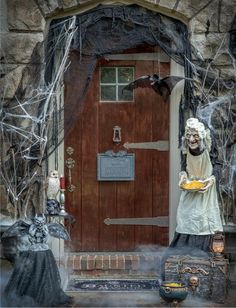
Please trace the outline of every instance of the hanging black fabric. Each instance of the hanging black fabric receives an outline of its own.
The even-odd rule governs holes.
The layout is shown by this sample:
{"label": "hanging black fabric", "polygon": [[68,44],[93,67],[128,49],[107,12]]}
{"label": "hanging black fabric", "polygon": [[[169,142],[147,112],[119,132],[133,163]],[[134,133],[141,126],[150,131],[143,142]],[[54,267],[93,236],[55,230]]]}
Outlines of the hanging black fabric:
{"label": "hanging black fabric", "polygon": [[59,307],[64,306],[69,307],[72,303],[72,298],[67,295],[61,288],[61,278],[53,255],[51,250],[35,251],[28,250],[26,251],[22,251],[17,259],[12,273],[4,292],[2,301],[4,306],[9,307]]}
{"label": "hanging black fabric", "polygon": [[[67,110],[67,115],[65,124],[66,132],[69,132],[80,111],[96,66],[96,60],[109,54],[124,52],[127,49],[133,48],[145,44],[153,46],[158,46],[162,49],[176,62],[185,67],[185,75],[191,78],[191,67],[186,60],[186,58],[191,59],[191,47],[189,43],[187,27],[181,22],[153,11],[134,5],[129,6],[100,6],[76,17],[76,25],[77,29],[71,47],[71,58],[77,59],[76,78],[76,85],[72,85],[75,81],[72,68],[70,65],[65,73],[65,82],[74,94],[74,99],[70,103],[70,110]],[[54,20],[51,24],[48,42],[53,46],[60,30],[61,20]],[[191,108],[192,92],[191,85],[188,81],[185,87],[182,108],[186,105]],[[51,81],[49,77],[52,71],[52,66],[54,61],[52,57],[46,71],[47,81]],[[46,50],[52,50],[49,45]]]}

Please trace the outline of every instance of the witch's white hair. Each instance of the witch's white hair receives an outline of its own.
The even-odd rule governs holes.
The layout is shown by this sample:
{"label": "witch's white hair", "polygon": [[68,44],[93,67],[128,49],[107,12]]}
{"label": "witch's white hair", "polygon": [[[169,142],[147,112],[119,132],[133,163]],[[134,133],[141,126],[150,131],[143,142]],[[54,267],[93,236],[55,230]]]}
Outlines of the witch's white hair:
{"label": "witch's white hair", "polygon": [[[190,118],[186,121],[185,132],[189,129],[195,129],[198,133],[202,141],[202,148],[206,148],[209,152],[210,151],[212,142],[209,129],[205,129],[205,127],[203,123],[201,122],[196,118]],[[183,154],[186,154],[187,152],[187,144],[185,136],[183,137],[182,138],[182,150]]]}

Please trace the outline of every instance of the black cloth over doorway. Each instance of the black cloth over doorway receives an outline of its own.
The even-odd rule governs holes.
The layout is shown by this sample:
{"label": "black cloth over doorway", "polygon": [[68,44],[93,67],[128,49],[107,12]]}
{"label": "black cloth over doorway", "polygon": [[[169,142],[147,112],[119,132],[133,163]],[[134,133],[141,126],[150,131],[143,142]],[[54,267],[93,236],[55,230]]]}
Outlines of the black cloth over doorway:
{"label": "black cloth over doorway", "polygon": [[[69,133],[78,116],[81,111],[85,97],[95,69],[97,60],[109,54],[120,53],[128,49],[137,47],[143,44],[147,44],[153,46],[158,46],[174,60],[185,68],[185,77],[192,77],[192,72],[190,64],[191,60],[191,46],[189,42],[187,27],[182,22],[136,5],[122,6],[100,6],[76,16],[76,25],[77,29],[70,48],[72,57],[76,57],[77,65],[77,72],[76,76],[72,73],[70,65],[65,73],[65,84],[69,85],[71,93],[73,91],[73,101],[70,102],[70,108],[66,112],[68,113],[65,123],[65,133]],[[53,46],[57,43],[58,48],[66,48],[58,43],[58,37],[60,34],[63,19],[51,21],[50,29],[48,35],[48,44],[47,49],[49,53],[53,50]],[[181,109],[194,109],[192,85],[188,80],[185,84],[184,96],[181,103]],[[56,53],[53,55],[48,55],[50,62],[46,69],[45,78],[48,83],[53,79],[53,64],[55,61]]]}

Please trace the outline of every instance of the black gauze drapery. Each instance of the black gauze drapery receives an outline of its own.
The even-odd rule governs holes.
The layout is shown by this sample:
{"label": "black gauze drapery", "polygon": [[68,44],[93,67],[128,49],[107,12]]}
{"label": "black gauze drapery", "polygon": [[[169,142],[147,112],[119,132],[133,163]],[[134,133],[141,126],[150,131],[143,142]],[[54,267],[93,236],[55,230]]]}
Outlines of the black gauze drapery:
{"label": "black gauze drapery", "polygon": [[[188,38],[188,34],[187,27],[181,22],[165,16],[161,14],[135,5],[130,6],[101,6],[76,16],[76,31],[71,46],[71,57],[77,62],[76,66],[77,75],[73,72],[70,65],[65,73],[65,82],[68,86],[70,92],[74,93],[74,99],[70,101],[70,110],[67,110],[67,120],[65,123],[66,131],[68,132],[76,119],[80,111],[96,66],[96,60],[109,54],[120,53],[127,49],[136,47],[142,44],[148,44],[152,46],[158,46],[172,58],[176,62],[185,67],[185,75],[191,78],[191,68],[186,60],[191,58],[191,47]],[[51,50],[60,32],[60,26],[62,19],[52,21],[50,26],[47,50]],[[187,81],[184,92],[184,104],[186,108],[191,107],[192,93],[191,84]],[[53,55],[45,73],[47,82],[50,82],[51,75],[55,55]],[[60,48],[65,48],[65,46],[60,46]]]}
{"label": "black gauze drapery", "polygon": [[49,250],[37,251],[33,251],[29,250],[25,251],[21,251],[15,263],[13,271],[4,291],[2,300],[4,307],[63,307],[61,306],[69,307],[72,303],[72,298],[67,295],[61,288],[61,280],[59,271],[55,260],[52,251],[48,249]]}

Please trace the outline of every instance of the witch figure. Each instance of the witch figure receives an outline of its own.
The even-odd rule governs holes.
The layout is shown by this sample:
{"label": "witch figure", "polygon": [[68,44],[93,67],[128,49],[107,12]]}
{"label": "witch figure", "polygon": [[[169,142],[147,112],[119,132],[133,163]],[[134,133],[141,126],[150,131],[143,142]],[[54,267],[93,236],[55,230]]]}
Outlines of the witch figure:
{"label": "witch figure", "polygon": [[183,140],[182,152],[186,155],[186,171],[180,172],[179,188],[182,190],[177,211],[177,225],[175,235],[169,247],[182,247],[186,246],[192,249],[197,249],[205,252],[209,254],[211,251],[211,246],[212,236],[217,232],[223,232],[223,229],[218,200],[216,188],[216,180],[213,174],[213,168],[209,154],[211,146],[211,139],[209,130],[205,129],[205,125],[196,118],[191,118],[186,121],[185,133]]}
{"label": "witch figure", "polygon": [[203,123],[196,118],[189,118],[186,122],[185,133],[182,139],[182,152],[186,157],[186,169],[180,172],[179,177],[179,187],[181,191],[176,220],[177,225],[174,236],[169,246],[164,253],[162,257],[162,279],[164,279],[164,264],[168,257],[172,255],[187,255],[195,257],[212,257],[212,252],[211,245],[214,234],[219,232],[223,232],[223,228],[219,206],[216,185],[216,180],[213,174],[213,168],[210,157],[211,141],[210,132],[205,127]]}
{"label": "witch figure", "polygon": [[51,307],[70,306],[72,303],[72,298],[65,294],[61,287],[61,281],[59,271],[54,257],[52,252],[49,248],[48,243],[49,235],[57,238],[61,238],[65,240],[69,240],[69,235],[63,225],[58,223],[46,223],[45,216],[43,215],[36,215],[32,221],[28,222],[21,220],[19,220],[10,227],[3,235],[4,238],[15,236],[18,238],[18,245],[19,255],[16,260],[13,271],[4,291],[3,298],[3,304],[7,307]]}

